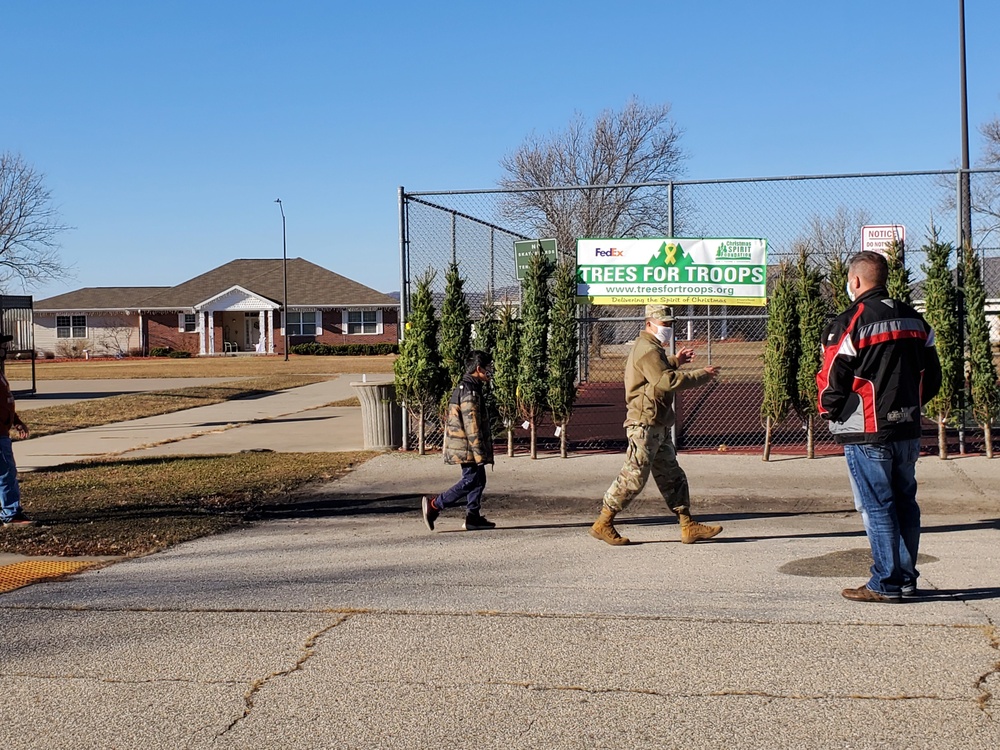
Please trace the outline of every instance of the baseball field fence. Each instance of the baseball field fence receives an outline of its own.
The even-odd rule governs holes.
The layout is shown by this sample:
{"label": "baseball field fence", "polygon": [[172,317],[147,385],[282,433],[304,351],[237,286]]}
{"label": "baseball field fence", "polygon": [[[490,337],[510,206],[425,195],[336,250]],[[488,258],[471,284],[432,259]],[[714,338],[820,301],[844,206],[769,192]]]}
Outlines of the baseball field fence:
{"label": "baseball field fence", "polygon": [[[635,236],[690,238],[766,238],[769,289],[783,260],[794,264],[802,247],[808,249],[812,263],[824,268],[833,255],[845,259],[861,249],[862,225],[902,225],[906,232],[904,263],[910,274],[916,306],[920,308],[926,244],[933,228],[940,240],[961,247],[961,237],[968,236],[980,258],[987,295],[986,309],[995,344],[1000,337],[1000,170],[937,171],[685,181],[617,186],[582,186],[516,191],[498,189],[419,191],[399,190],[400,288],[401,313],[405,318],[417,277],[435,270],[434,292],[439,312],[448,265],[457,262],[474,320],[486,299],[519,306],[521,287],[515,272],[514,241],[557,238],[559,256],[575,260],[574,222],[589,211],[599,211],[613,192],[650,198],[663,207],[659,228]],[[763,394],[763,356],[767,323],[767,307],[727,305],[675,305],[674,347],[693,347],[698,354],[692,366],[719,365],[722,375],[711,385],[678,393],[675,438],[680,450],[749,452],[762,450],[765,435],[760,410]],[[623,370],[629,347],[643,327],[642,306],[580,305],[579,310],[579,393],[568,430],[572,450],[619,449],[625,444]],[[805,420],[793,411],[774,431],[774,452],[804,453]],[[954,452],[982,450],[982,432],[968,411],[951,425]],[[539,427],[540,446],[555,449],[558,441],[551,423]],[[824,424],[819,426],[816,450],[832,452],[836,449]],[[589,227],[615,227],[615,217],[586,216]],[[430,429],[431,443],[440,442],[440,430]],[[932,441],[937,426],[927,423],[925,432]],[[570,216],[565,222],[551,220],[561,211]],[[519,426],[515,434],[519,443],[528,437]],[[410,418],[410,446],[416,428]]]}

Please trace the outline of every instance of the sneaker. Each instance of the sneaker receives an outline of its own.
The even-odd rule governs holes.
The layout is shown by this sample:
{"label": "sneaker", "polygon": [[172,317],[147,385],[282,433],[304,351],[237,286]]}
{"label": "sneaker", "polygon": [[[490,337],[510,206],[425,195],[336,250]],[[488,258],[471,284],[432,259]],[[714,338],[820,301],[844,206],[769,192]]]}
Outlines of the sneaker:
{"label": "sneaker", "polygon": [[859,602],[896,603],[902,602],[902,596],[892,596],[879,593],[874,591],[864,585],[855,589],[851,588],[842,590],[842,596],[846,599]]}
{"label": "sneaker", "polygon": [[496,527],[495,523],[488,520],[478,512],[474,514],[467,514],[465,521],[462,528],[467,531],[472,530],[479,530],[492,529]]}
{"label": "sneaker", "polygon": [[926,593],[925,590],[919,589],[914,585],[904,585],[901,590],[901,596],[905,599],[912,599],[924,597]]}
{"label": "sneaker", "polygon": [[434,524],[440,512],[434,505],[435,496],[428,496],[426,495],[422,497],[421,503],[423,520],[425,524],[430,531],[434,531]]}
{"label": "sneaker", "polygon": [[34,525],[35,521],[29,518],[21,509],[16,514],[10,518],[2,521],[3,527],[22,527]]}

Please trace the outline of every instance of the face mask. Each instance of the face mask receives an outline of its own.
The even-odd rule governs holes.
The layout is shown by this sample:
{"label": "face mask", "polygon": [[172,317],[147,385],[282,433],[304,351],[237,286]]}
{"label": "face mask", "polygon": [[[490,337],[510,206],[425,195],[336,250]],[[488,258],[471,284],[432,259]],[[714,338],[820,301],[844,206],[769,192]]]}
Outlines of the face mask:
{"label": "face mask", "polygon": [[666,343],[670,338],[672,334],[672,327],[660,326],[654,323],[653,325],[655,329],[653,333],[654,337],[662,344]]}
{"label": "face mask", "polygon": [[849,281],[848,281],[846,285],[846,292],[848,297],[851,302],[855,302],[856,296],[853,291]]}

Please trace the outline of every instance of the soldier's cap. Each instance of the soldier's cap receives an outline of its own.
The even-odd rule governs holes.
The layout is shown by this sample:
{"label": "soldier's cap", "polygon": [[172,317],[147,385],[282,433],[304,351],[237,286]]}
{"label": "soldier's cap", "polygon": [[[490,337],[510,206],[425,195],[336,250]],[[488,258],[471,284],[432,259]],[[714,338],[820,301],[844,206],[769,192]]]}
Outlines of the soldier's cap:
{"label": "soldier's cap", "polygon": [[666,323],[670,323],[674,322],[675,318],[672,308],[661,304],[651,304],[645,306],[645,318],[652,319]]}

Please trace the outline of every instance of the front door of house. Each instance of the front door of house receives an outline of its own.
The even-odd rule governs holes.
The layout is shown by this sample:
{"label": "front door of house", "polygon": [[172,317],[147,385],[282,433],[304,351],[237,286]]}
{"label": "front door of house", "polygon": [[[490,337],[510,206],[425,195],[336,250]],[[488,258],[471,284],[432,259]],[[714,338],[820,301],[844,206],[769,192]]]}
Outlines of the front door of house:
{"label": "front door of house", "polygon": [[244,324],[244,329],[245,337],[243,349],[250,352],[257,351],[261,333],[259,313],[245,313]]}

